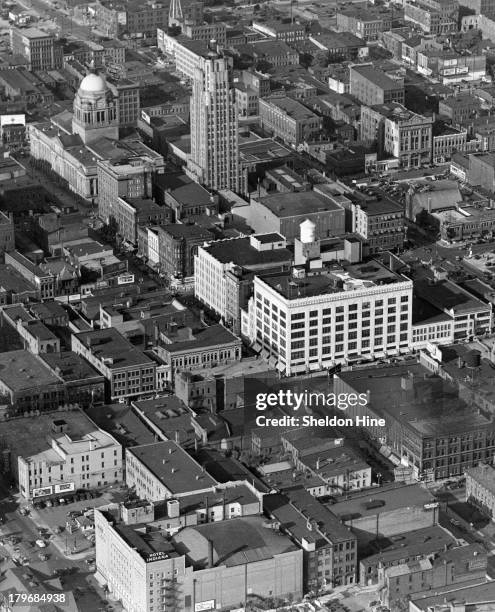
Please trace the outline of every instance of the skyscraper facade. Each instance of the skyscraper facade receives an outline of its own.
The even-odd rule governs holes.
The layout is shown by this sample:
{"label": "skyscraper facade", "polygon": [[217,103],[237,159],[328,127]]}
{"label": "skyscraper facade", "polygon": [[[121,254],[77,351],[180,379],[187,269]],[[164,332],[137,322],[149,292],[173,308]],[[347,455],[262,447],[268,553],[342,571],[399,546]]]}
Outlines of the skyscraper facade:
{"label": "skyscraper facade", "polygon": [[207,52],[200,56],[194,73],[190,110],[191,124],[191,151],[187,167],[189,175],[195,180],[214,190],[227,189],[237,192],[243,191],[243,183],[239,161],[238,132],[238,120],[232,85],[232,72],[229,58],[223,56],[212,40]]}

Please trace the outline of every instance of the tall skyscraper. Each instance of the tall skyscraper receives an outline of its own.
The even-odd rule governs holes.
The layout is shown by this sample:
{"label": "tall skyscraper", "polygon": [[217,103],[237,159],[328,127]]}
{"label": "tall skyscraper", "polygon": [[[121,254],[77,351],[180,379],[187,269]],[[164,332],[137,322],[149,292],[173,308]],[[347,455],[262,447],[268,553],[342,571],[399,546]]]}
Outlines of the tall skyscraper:
{"label": "tall skyscraper", "polygon": [[216,43],[212,41],[207,52],[198,58],[198,62],[194,72],[192,94],[190,106],[191,128],[191,152],[187,166],[188,174],[196,181],[216,190],[227,189],[237,192],[244,190],[239,161],[238,130],[238,120],[232,85],[232,72],[229,58],[223,56],[216,47]]}

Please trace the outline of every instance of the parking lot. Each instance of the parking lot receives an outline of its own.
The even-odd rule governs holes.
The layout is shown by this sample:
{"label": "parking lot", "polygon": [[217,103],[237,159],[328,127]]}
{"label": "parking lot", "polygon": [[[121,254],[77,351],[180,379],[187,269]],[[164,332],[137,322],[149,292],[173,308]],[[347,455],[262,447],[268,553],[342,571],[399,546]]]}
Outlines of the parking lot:
{"label": "parking lot", "polygon": [[[29,516],[36,526],[46,529],[44,537],[50,543],[47,548],[42,550],[49,551],[50,546],[56,546],[61,553],[69,558],[77,557],[78,558],[90,556],[94,553],[94,529],[91,525],[92,521],[92,511],[96,508],[114,502],[121,501],[125,496],[125,491],[118,487],[101,490],[97,496],[87,499],[81,499],[66,503],[41,507],[37,504],[29,509]],[[85,514],[84,526],[77,526],[75,519],[82,519]],[[74,527],[73,531],[67,526],[69,520]]]}

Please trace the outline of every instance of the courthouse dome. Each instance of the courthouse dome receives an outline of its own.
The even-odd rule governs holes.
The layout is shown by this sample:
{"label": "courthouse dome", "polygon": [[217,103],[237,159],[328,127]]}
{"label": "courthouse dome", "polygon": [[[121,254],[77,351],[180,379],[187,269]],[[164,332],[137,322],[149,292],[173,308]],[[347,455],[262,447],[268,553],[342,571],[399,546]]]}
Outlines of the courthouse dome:
{"label": "courthouse dome", "polygon": [[81,82],[79,89],[80,94],[81,93],[104,94],[107,90],[107,84],[102,76],[92,73],[86,76]]}

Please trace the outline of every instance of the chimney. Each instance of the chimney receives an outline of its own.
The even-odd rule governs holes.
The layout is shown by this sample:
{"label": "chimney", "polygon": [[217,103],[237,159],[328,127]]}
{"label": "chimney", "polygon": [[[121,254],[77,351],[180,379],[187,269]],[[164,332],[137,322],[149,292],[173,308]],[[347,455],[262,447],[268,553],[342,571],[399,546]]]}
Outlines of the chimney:
{"label": "chimney", "polygon": [[208,546],[208,568],[212,568],[213,566],[213,542],[209,539],[207,540]]}

